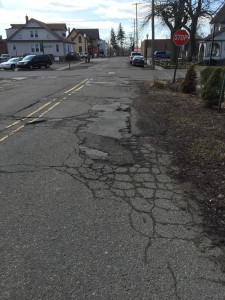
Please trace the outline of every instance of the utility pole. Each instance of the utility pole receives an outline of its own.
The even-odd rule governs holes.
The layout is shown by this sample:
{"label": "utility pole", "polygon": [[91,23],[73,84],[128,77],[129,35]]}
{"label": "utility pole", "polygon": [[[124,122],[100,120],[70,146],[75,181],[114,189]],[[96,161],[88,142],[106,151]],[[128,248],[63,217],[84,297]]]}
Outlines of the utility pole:
{"label": "utility pole", "polygon": [[138,24],[137,11],[137,7],[138,3],[136,3],[136,47],[138,52]]}
{"label": "utility pole", "polygon": [[143,4],[141,3],[135,3],[131,5],[136,5],[136,48],[138,52],[138,23],[137,10],[138,4]]}
{"label": "utility pole", "polygon": [[154,22],[155,9],[154,6],[154,0],[152,0],[152,54],[151,52],[152,56],[151,54],[152,62],[152,67],[153,71],[155,69],[154,52],[155,52],[154,47],[155,49],[154,45],[155,37]]}

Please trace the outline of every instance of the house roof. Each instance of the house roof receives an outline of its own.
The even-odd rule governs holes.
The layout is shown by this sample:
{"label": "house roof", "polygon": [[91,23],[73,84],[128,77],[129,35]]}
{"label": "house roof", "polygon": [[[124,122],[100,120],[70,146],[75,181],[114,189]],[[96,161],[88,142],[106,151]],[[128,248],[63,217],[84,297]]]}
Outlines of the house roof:
{"label": "house roof", "polygon": [[[205,38],[201,40],[200,39],[200,43],[202,41],[207,41],[212,40],[213,35],[211,34],[209,35]],[[225,32],[225,28],[221,29],[223,30],[217,31],[214,33],[214,37],[218,36],[224,32]]]}
{"label": "house roof", "polygon": [[37,23],[42,27],[44,28],[59,40],[63,41],[64,42],[71,43],[71,41],[67,39],[62,38],[61,36],[57,34],[54,30],[67,30],[66,24],[65,23],[47,24],[38,20],[31,18],[27,23],[23,24],[11,24],[11,28],[16,29],[18,30],[11,36],[7,39],[9,40],[18,33],[21,29],[25,28],[28,23],[29,25],[29,22],[33,22],[33,21]]}
{"label": "house roof", "polygon": [[24,26],[24,24],[10,24],[12,29],[17,29]]}
{"label": "house roof", "polygon": [[99,36],[99,29],[77,29],[77,31],[78,31],[83,35],[85,34],[92,39],[97,39],[98,41],[100,37]]}
{"label": "house roof", "polygon": [[225,3],[215,16],[212,20],[212,23],[217,23],[224,24],[225,22]]}
{"label": "house roof", "polygon": [[[64,23],[55,23],[57,24],[49,23],[44,23],[35,19],[34,19],[33,18],[28,21],[29,22],[30,20],[34,20],[38,22],[46,25],[51,29],[54,30],[67,30],[66,24]],[[25,26],[27,23],[25,24],[10,24],[12,29],[18,29]]]}
{"label": "house roof", "polygon": [[51,24],[47,23],[46,25],[53,30],[67,30],[66,24],[62,23],[55,24]]}
{"label": "house roof", "polygon": [[[73,28],[71,32],[69,33],[68,38],[69,39],[73,41],[74,41],[79,34],[81,34],[83,37],[85,33],[87,37],[94,40],[98,40],[100,39],[99,34],[99,29],[77,29]],[[75,33],[74,37],[73,34],[73,33]],[[72,39],[71,37],[72,35]]]}

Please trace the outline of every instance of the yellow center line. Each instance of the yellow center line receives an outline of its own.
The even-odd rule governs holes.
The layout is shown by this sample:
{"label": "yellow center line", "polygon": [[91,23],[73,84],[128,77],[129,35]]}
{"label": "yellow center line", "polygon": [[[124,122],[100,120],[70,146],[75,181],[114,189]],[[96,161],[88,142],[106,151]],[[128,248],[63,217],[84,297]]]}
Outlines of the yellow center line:
{"label": "yellow center line", "polygon": [[15,133],[22,129],[25,125],[23,125],[18,128],[12,131],[7,135],[0,139],[0,142],[4,141],[6,139]]}
{"label": "yellow center line", "polygon": [[85,80],[79,83],[79,84],[72,88],[64,92],[66,94],[77,88],[79,86],[89,80],[87,79],[85,79]]}
{"label": "yellow center line", "polygon": [[61,101],[60,101],[56,103],[47,110],[45,111],[36,118],[28,122],[30,124],[36,121],[46,114],[48,112],[58,105],[59,105]]}
{"label": "yellow center line", "polygon": [[47,103],[36,110],[25,117],[9,125],[2,129],[4,130],[14,126],[28,118],[33,115],[37,112],[44,108],[45,107],[49,105],[56,100],[56,98],[52,100]]}
{"label": "yellow center line", "polygon": [[73,91],[75,92],[83,88],[84,86],[83,84],[82,86],[78,88],[75,90]]}
{"label": "yellow center line", "polygon": [[49,105],[53,102],[57,100],[56,99],[55,97],[54,99],[50,101],[36,110],[27,116],[26,118],[28,118],[33,115],[37,112]]}
{"label": "yellow center line", "polygon": [[[36,110],[29,114],[25,117],[5,127],[3,130],[5,130],[16,125],[25,120],[28,118],[29,118],[39,111],[48,106],[52,103],[56,101],[56,98],[54,98],[54,99],[43,105]],[[47,113],[58,105],[64,100],[67,98],[65,97],[61,100],[50,107],[36,118],[28,122],[30,124],[38,120]],[[64,93],[66,94],[74,90],[74,92],[78,91],[84,87],[86,83],[89,83],[92,79],[88,80],[90,79],[87,78],[74,87]],[[0,142],[4,141],[6,139],[26,126],[24,125],[22,125],[5,136],[1,138],[0,137]]]}

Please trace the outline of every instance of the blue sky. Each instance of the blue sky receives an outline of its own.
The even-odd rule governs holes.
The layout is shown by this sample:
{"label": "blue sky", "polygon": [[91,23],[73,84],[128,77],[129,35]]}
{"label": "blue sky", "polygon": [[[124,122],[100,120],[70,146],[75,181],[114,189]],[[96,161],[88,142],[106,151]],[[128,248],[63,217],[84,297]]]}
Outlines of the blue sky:
{"label": "blue sky", "polygon": [[[146,11],[145,5],[143,5],[143,1],[117,0],[88,0],[64,0],[62,1],[56,0],[0,0],[0,35],[6,38],[5,28],[10,28],[10,24],[24,24],[26,14],[30,18],[34,18],[46,23],[66,23],[67,27],[74,28],[99,28],[101,38],[109,41],[111,28],[114,28],[115,32],[117,32],[120,21],[128,37],[134,30],[134,20],[136,16],[136,6],[134,3],[138,2],[138,9],[139,29],[141,26],[141,22],[143,15]],[[165,29],[159,28],[156,27],[156,38],[164,38],[169,37],[169,32]],[[150,25],[139,32],[139,37],[140,41],[146,38],[147,31],[150,38],[151,34],[151,28]]]}
{"label": "blue sky", "polygon": [[[136,6],[134,3],[138,2],[138,9],[139,29],[140,29],[144,14],[146,13],[146,5],[143,0],[138,1],[124,0],[76,0],[65,0],[61,1],[57,0],[0,0],[0,35],[6,38],[5,28],[10,28],[10,24],[24,24],[26,14],[29,18],[33,18],[46,23],[66,23],[67,27],[74,28],[99,28],[101,38],[107,41],[110,39],[110,32],[112,27],[117,34],[119,23],[121,22],[127,37],[134,32],[134,20],[136,17]],[[170,33],[166,27],[162,27],[156,20],[155,34],[156,38],[170,38]],[[142,30],[139,30],[139,46],[142,39],[146,39],[146,34],[149,33],[149,38],[151,38],[151,26],[150,24]]]}

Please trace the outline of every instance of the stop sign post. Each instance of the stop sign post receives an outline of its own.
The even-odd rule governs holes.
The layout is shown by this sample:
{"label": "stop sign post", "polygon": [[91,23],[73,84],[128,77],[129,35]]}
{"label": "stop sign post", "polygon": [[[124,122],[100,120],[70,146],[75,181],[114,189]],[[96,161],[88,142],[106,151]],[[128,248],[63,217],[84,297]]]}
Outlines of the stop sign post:
{"label": "stop sign post", "polygon": [[177,50],[176,65],[174,74],[173,83],[175,82],[176,73],[178,65],[178,59],[179,55],[180,47],[181,46],[185,45],[188,41],[189,39],[189,35],[187,31],[183,29],[180,29],[175,32],[173,37],[173,41],[178,48]]}

